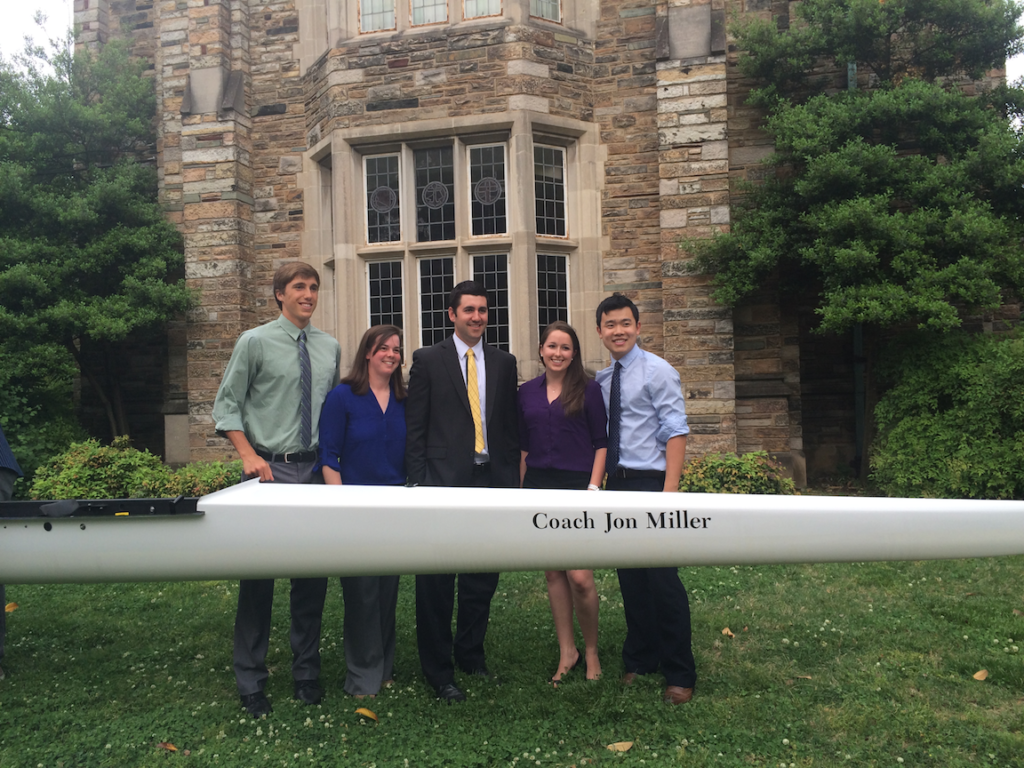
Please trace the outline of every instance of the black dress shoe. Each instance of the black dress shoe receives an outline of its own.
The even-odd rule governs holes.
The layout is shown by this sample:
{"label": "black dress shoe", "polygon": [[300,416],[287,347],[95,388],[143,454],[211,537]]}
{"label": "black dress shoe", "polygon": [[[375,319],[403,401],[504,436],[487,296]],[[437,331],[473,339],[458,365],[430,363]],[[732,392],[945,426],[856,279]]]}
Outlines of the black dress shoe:
{"label": "black dress shoe", "polygon": [[478,677],[489,680],[495,677],[490,671],[486,665],[486,664],[474,667],[469,667],[459,666],[460,671],[461,671],[467,675]]}
{"label": "black dress shoe", "polygon": [[241,695],[241,701],[242,705],[249,713],[253,718],[259,718],[268,715],[272,712],[272,708],[266,696],[261,690],[253,694]]}
{"label": "black dress shoe", "polygon": [[323,695],[323,690],[316,680],[300,680],[295,682],[294,689],[294,698],[306,705],[314,705],[321,702]]}
{"label": "black dress shoe", "polygon": [[436,688],[436,694],[438,699],[451,703],[465,701],[467,696],[453,683],[449,683]]}

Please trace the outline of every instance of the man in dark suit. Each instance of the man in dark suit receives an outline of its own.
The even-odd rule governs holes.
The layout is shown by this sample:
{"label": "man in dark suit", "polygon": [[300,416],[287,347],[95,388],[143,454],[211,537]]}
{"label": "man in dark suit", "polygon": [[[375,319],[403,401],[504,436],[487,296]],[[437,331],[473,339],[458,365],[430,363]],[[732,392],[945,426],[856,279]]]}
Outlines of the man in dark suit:
{"label": "man in dark suit", "polygon": [[[414,352],[406,408],[407,434],[407,471],[410,484],[471,487],[518,487],[520,459],[516,403],[517,373],[515,357],[482,342],[488,321],[488,303],[485,289],[478,283],[466,281],[455,286],[450,295],[448,311],[455,328],[454,335],[437,344]],[[498,582],[498,573],[458,574],[458,617],[454,639],[451,631],[456,574],[417,575],[416,580],[417,640],[423,673],[439,698],[451,702],[466,699],[454,680],[455,665],[468,674],[489,676],[483,648],[491,601]]]}

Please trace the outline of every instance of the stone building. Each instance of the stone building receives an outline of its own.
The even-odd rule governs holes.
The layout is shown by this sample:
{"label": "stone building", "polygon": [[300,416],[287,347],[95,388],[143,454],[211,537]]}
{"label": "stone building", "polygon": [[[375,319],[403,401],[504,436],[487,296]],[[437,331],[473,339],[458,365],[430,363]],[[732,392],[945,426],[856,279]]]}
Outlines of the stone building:
{"label": "stone building", "polygon": [[[210,411],[223,369],[239,332],[277,315],[269,278],[283,260],[302,259],[320,267],[323,283],[315,324],[338,337],[347,357],[368,324],[393,321],[405,328],[407,353],[446,335],[444,297],[453,282],[475,276],[494,290],[495,303],[488,340],[517,354],[523,379],[537,374],[538,329],[554,318],[566,319],[581,331],[586,364],[594,370],[607,364],[594,328],[594,308],[606,293],[623,290],[641,306],[642,344],[668,359],[681,373],[692,431],[690,454],[765,449],[781,457],[800,482],[806,475],[805,438],[822,468],[847,460],[853,451],[848,385],[802,386],[800,318],[767,295],[733,311],[712,302],[706,278],[689,274],[679,243],[729,227],[733,183],[753,176],[771,147],[749,107],[726,34],[726,19],[737,13],[789,18],[785,0],[75,0],[76,22],[86,45],[129,35],[138,55],[150,60],[158,98],[158,159],[161,201],[185,237],[188,284],[201,291],[201,305],[171,334],[163,403],[167,460],[225,458],[231,447],[214,434]],[[831,416],[805,436],[800,413],[817,396]],[[835,379],[832,362],[813,368],[817,379]]]}

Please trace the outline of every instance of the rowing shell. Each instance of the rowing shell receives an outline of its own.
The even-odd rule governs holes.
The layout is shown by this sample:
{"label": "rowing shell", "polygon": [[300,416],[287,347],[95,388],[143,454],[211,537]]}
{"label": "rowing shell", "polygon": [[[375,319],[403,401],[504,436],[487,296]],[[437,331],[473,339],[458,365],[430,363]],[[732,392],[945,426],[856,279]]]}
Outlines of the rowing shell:
{"label": "rowing shell", "polygon": [[0,519],[0,583],[118,582],[534,570],[547,569],[939,559],[1022,554],[1024,550],[1024,502],[581,491],[262,484],[252,481],[199,498],[195,515],[143,515],[123,512],[106,516]]}

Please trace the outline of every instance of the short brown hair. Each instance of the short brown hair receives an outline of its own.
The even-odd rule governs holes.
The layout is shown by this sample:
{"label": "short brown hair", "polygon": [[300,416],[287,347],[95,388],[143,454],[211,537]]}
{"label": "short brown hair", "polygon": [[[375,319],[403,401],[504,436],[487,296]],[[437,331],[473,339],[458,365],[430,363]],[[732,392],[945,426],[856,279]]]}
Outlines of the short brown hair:
{"label": "short brown hair", "polygon": [[273,287],[274,297],[280,310],[283,304],[277,297],[278,292],[284,293],[288,284],[298,277],[315,279],[318,285],[320,281],[320,277],[316,269],[309,264],[299,261],[293,261],[282,264],[276,271],[273,280]]}

